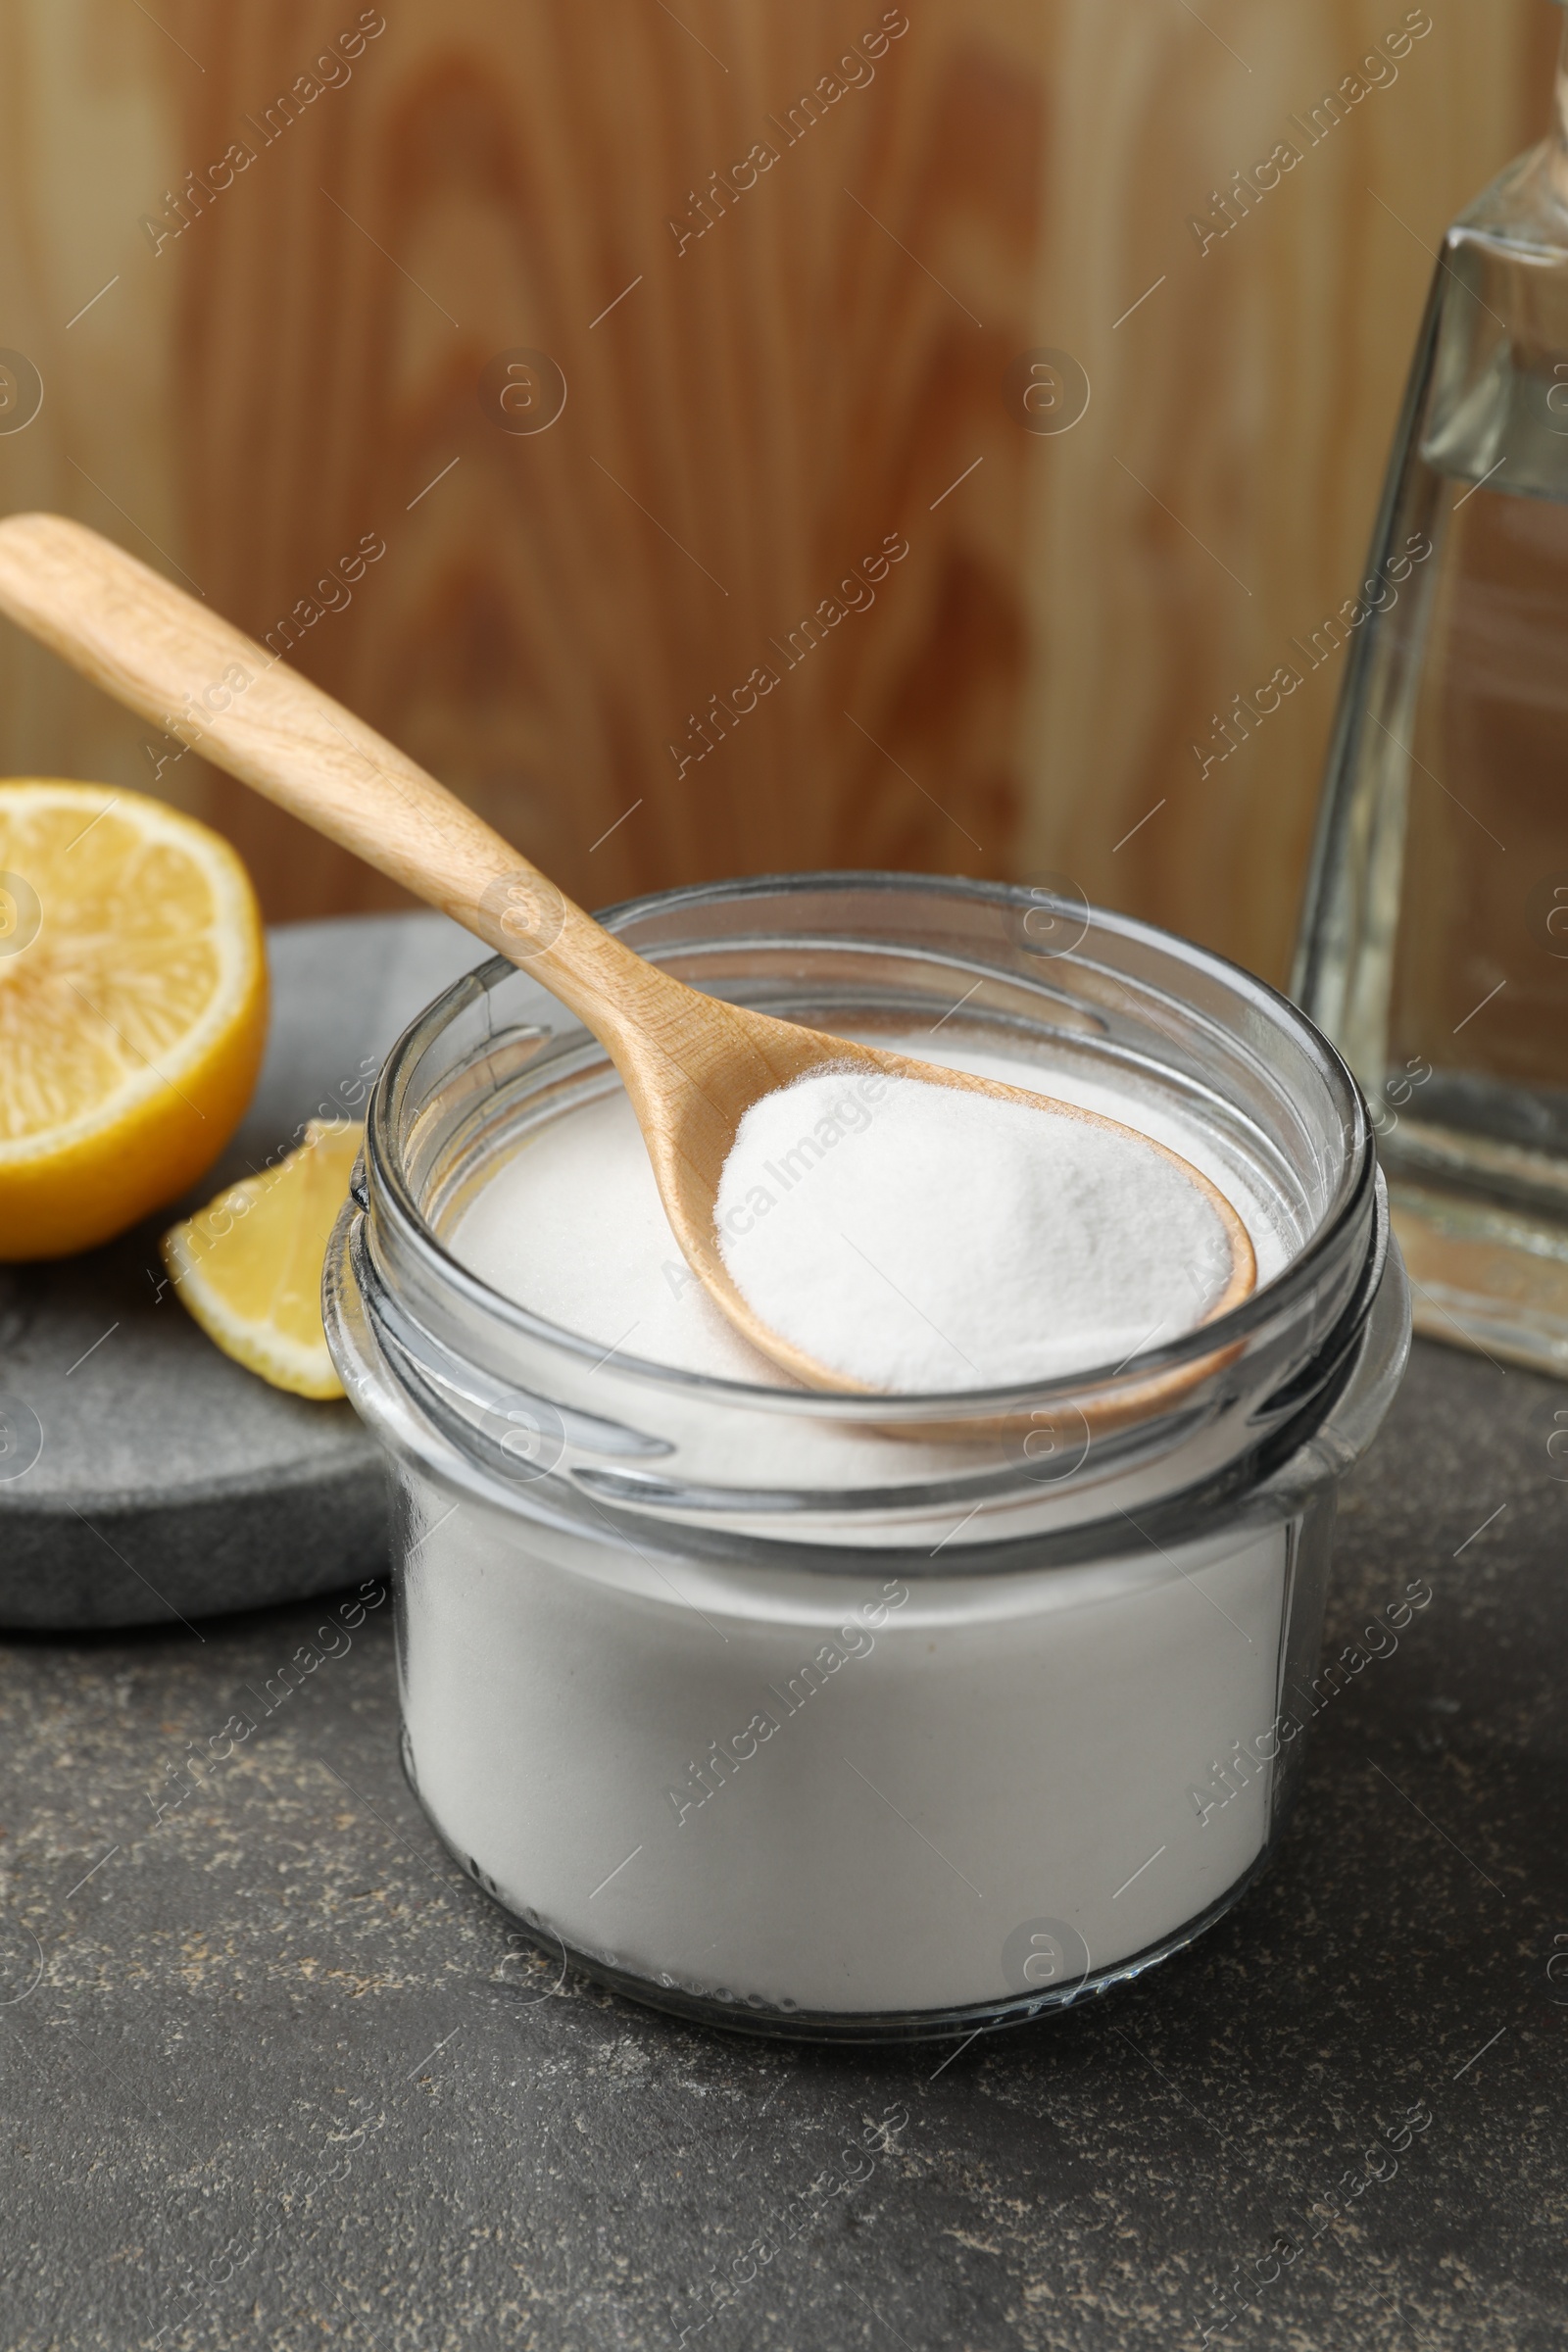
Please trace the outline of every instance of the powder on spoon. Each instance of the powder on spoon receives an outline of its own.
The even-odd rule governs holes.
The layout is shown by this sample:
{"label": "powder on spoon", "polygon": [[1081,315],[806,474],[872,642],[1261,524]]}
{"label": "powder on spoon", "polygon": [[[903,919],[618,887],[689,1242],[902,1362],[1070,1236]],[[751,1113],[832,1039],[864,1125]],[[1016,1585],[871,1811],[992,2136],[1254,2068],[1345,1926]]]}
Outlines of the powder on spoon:
{"label": "powder on spoon", "polygon": [[765,1324],[822,1365],[876,1390],[918,1394],[1037,1382],[1120,1361],[1197,1326],[1216,1303],[1232,1274],[1231,1241],[1211,1200],[1175,1160],[1128,1129],[917,1080],[830,1068],[761,1098],[743,1117],[721,1175],[715,1212],[722,1257],[747,1302]]}

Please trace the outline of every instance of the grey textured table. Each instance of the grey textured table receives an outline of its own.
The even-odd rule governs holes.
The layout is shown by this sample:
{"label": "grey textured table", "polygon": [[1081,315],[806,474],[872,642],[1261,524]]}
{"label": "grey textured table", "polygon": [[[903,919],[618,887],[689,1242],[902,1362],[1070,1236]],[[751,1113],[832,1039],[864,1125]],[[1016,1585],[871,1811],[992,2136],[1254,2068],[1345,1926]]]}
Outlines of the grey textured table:
{"label": "grey textured table", "polygon": [[0,2038],[8,2118],[0,2329],[7,2352],[46,2347],[582,2347],[826,2348],[1186,2347],[1213,2326],[1226,2345],[1357,2352],[1408,2346],[1560,2347],[1568,2327],[1563,2149],[1568,2013],[1568,1790],[1562,1707],[1568,1464],[1568,1388],[1423,1346],[1391,1422],[1347,1497],[1329,1623],[1335,1651],[1416,1576],[1436,1594],[1390,1654],[1355,1672],[1316,1724],[1306,1792],[1277,1867],[1207,1938],[1135,1985],[1058,2020],[957,2049],[831,2054],[707,2035],[643,2013],[540,1962],[435,1844],[399,1774],[389,1609],[380,1608],[198,1789],[177,1769],[314,1632],[320,1603],[128,1636],[15,1640],[0,1652]]}

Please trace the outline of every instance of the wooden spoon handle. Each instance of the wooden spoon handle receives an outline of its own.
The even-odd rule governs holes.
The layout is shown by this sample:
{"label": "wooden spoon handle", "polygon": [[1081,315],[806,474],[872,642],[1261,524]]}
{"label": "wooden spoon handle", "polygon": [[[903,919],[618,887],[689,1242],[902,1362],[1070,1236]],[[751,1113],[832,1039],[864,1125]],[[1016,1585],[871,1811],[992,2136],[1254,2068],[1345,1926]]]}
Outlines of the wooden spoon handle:
{"label": "wooden spoon handle", "polygon": [[65,517],[37,512],[0,520],[0,609],[112,695],[475,933],[486,944],[530,968],[615,1054],[630,1026],[644,1029],[662,993],[682,990],[616,942],[456,797],[365,723],[271,654],[101,535]]}

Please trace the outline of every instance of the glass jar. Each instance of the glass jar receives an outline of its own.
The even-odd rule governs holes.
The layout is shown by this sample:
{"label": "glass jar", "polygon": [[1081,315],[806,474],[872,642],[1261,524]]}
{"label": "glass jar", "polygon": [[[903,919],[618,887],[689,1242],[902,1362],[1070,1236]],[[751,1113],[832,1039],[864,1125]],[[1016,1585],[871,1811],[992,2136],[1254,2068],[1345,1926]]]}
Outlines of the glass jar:
{"label": "glass jar", "polygon": [[1445,234],[1362,586],[1298,651],[1314,669],[1349,642],[1292,992],[1342,1051],[1370,1098],[1421,1330],[1560,1375],[1568,1374],[1568,850],[1564,850],[1562,770],[1568,748],[1568,34],[1551,136],[1505,171]]}
{"label": "glass jar", "polygon": [[1207,953],[1129,919],[1000,885],[894,874],[752,880],[638,901],[604,919],[641,953],[703,989],[842,1034],[964,1036],[978,1049],[1110,1079],[1152,1116],[1178,1113],[1288,1240],[1283,1268],[1224,1319],[1116,1366],[1031,1389],[856,1398],[683,1372],[546,1322],[478,1281],[450,1245],[465,1208],[509,1153],[619,1084],[600,1046],[523,971],[498,958],[448,990],[401,1039],[377,1083],[356,1184],[328,1251],[323,1308],[345,1389],[389,1451],[405,1768],[447,1847],[549,1954],[662,2009],[761,2033],[869,2041],[973,2032],[1034,2016],[1140,1973],[1222,1914],[1271,1856],[1298,1783],[1317,1662],[1336,1484],[1375,1433],[1404,1365],[1409,1310],[1361,1098],[1338,1056],[1284,998]]}

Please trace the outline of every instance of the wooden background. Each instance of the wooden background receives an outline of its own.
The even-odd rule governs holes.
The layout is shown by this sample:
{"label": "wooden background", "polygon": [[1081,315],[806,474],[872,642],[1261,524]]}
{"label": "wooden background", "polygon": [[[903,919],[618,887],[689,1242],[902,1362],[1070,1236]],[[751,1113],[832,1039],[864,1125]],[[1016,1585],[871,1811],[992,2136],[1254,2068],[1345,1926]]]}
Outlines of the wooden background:
{"label": "wooden background", "polygon": [[[368,533],[387,551],[304,635],[294,659],[454,786],[586,903],[741,870],[875,863],[995,875],[1067,872],[1093,897],[1174,924],[1278,979],[1285,973],[1338,665],[1319,671],[1236,758],[1202,778],[1192,746],[1354,586],[1437,238],[1448,217],[1544,125],[1557,12],[1541,0],[1433,0],[1434,30],[1230,237],[1201,254],[1187,221],[1406,14],[1395,0],[906,0],[908,30],[791,146],[770,123],[883,17],[880,1],[386,0],[384,32],[268,147],[244,128],[360,12],[340,0],[13,0],[0,19],[0,344],[25,353],[46,386],[37,420],[0,438],[0,510],[46,504],[92,522],[262,635]],[[390,888],[190,757],[182,760],[6,629],[0,637],[0,768],[139,782],[209,817],[241,844],[274,917],[389,903]],[[510,434],[478,397],[486,364],[518,347],[545,351],[565,375],[567,406],[547,432]],[[1008,369],[1045,346],[1072,354],[1093,389],[1088,414],[1059,436],[1027,432]],[[793,669],[773,648],[889,533],[909,552]],[[139,221],[243,133],[257,159],[157,253]],[[683,251],[667,221],[764,138],[779,160]],[[763,663],[780,679],[699,761],[692,721]]]}

